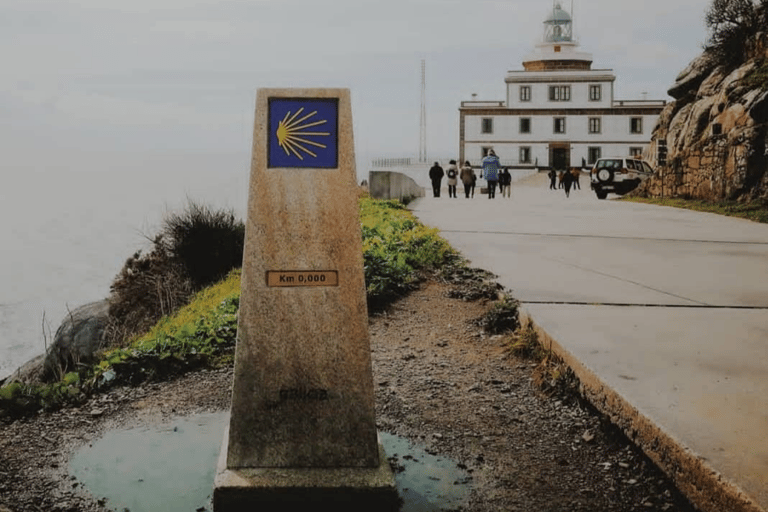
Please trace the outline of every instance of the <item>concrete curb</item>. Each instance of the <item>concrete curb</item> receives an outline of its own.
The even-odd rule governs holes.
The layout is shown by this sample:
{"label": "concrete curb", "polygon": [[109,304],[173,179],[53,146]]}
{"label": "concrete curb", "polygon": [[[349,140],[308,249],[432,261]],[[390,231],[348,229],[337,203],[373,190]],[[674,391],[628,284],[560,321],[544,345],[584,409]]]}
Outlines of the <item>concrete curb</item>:
{"label": "concrete curb", "polygon": [[669,476],[678,488],[696,507],[705,512],[768,512],[764,509],[732,482],[727,480],[702,458],[657,425],[620,394],[608,386],[592,371],[549,335],[531,316],[522,303],[518,313],[522,328],[530,327],[537,333],[540,345],[554,352],[572,369],[580,381],[580,390],[583,396],[616,425],[661,469]]}

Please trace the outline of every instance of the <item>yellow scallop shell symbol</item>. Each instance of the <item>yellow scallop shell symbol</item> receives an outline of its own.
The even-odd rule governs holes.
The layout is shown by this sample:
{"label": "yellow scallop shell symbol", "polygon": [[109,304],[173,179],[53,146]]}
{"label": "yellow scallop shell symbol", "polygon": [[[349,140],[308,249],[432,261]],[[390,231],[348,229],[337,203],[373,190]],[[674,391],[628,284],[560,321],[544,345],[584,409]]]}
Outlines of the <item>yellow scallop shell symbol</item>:
{"label": "yellow scallop shell symbol", "polygon": [[323,132],[303,131],[316,126],[325,124],[328,120],[308,121],[312,117],[316,115],[317,111],[312,112],[299,119],[295,119],[303,112],[304,108],[302,107],[292,116],[290,110],[285,116],[283,120],[279,122],[276,133],[279,145],[283,148],[287,155],[293,154],[301,160],[304,160],[300,152],[316,157],[318,156],[307,146],[312,146],[325,149],[327,146],[311,139],[312,137],[327,136],[331,134],[327,132]]}

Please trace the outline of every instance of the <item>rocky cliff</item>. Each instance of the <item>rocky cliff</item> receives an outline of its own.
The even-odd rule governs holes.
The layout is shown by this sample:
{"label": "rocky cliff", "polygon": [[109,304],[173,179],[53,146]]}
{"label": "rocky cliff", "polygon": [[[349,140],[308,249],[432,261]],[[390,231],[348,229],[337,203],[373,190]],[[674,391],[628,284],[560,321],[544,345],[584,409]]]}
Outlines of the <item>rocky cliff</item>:
{"label": "rocky cliff", "polygon": [[[705,51],[681,72],[667,93],[675,99],[665,107],[653,132],[650,148],[651,160],[656,162],[657,174],[637,189],[637,194],[655,197],[681,197],[713,200],[768,201],[768,92],[768,34],[760,33],[749,43],[744,55],[733,61],[744,64],[725,63],[720,65]],[[659,158],[659,148],[666,145],[666,165]]]}

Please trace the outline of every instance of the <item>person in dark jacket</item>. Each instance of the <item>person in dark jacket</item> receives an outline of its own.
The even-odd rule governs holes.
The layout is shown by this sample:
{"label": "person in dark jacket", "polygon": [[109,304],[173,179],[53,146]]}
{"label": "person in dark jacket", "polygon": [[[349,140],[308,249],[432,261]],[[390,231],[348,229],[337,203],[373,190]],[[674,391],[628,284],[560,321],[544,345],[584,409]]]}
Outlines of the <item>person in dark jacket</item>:
{"label": "person in dark jacket", "polygon": [[549,189],[554,190],[558,189],[557,188],[556,183],[557,179],[557,175],[556,170],[552,169],[548,172],[548,176],[550,179],[550,184]]}
{"label": "person in dark jacket", "polygon": [[433,197],[440,197],[441,181],[445,174],[443,169],[438,162],[434,162],[434,165],[430,168],[429,172],[429,176],[431,180],[433,189]]}
{"label": "person in dark jacket", "polygon": [[570,192],[572,183],[575,179],[573,175],[571,174],[570,170],[566,170],[563,174],[562,181],[565,191],[566,197],[569,197]]}
{"label": "person in dark jacket", "polygon": [[500,190],[502,197],[511,197],[511,185],[512,179],[511,174],[508,167],[505,167],[503,171],[499,177],[499,184]]}
{"label": "person in dark jacket", "polygon": [[574,190],[579,189],[580,191],[580,186],[579,179],[581,175],[581,170],[578,168],[573,167],[575,168],[571,169],[571,173],[573,177],[573,181],[572,185]]}
{"label": "person in dark jacket", "polygon": [[470,192],[474,192],[473,191],[475,184],[476,178],[475,174],[469,161],[465,161],[465,162],[461,169],[460,174],[460,178],[464,186],[465,196],[466,198],[470,198]]}

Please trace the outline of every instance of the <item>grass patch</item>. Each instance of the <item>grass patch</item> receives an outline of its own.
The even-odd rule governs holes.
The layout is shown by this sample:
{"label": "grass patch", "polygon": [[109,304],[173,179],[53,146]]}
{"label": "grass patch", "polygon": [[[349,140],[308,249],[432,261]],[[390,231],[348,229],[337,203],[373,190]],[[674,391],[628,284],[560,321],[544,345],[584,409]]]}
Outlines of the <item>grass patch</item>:
{"label": "grass patch", "polygon": [[723,215],[742,218],[761,223],[768,223],[768,205],[760,202],[752,202],[742,203],[734,201],[720,201],[716,202],[697,199],[667,198],[653,198],[631,197],[625,196],[619,200],[627,201],[686,209]]}
{"label": "grass patch", "polygon": [[438,235],[438,230],[424,226],[397,200],[385,201],[363,198],[360,201],[360,215],[363,243],[364,269],[369,310],[376,311],[381,310],[397,298],[410,291],[426,272],[435,270],[459,257],[456,252],[444,239]]}

